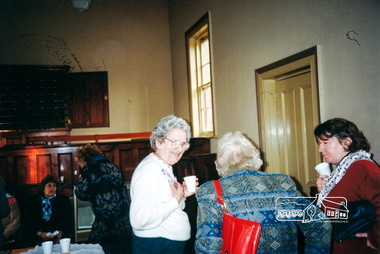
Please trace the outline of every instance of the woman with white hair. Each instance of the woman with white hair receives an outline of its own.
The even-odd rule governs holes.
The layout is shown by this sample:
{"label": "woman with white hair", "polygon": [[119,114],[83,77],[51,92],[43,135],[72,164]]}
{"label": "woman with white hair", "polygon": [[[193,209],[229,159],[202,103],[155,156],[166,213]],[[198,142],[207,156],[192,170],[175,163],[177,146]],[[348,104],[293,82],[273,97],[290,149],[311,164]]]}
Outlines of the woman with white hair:
{"label": "woman with white hair", "polygon": [[[329,253],[330,249],[331,225],[322,211],[313,205],[296,190],[296,186],[289,176],[281,174],[269,174],[258,171],[262,164],[259,151],[255,148],[251,141],[239,132],[231,132],[224,135],[217,143],[217,155],[216,168],[219,175],[225,204],[227,208],[227,212],[238,218],[259,222],[262,228],[257,253],[298,253],[300,247],[304,249],[304,253]],[[217,196],[213,181],[208,181],[196,190],[198,205],[197,228],[195,247],[196,253],[216,254],[221,252],[223,243],[222,236],[223,210],[217,200]],[[305,218],[298,220],[278,220],[276,216],[276,200],[279,198],[292,201],[296,199],[313,212],[306,215],[310,216],[306,222]],[[305,244],[298,246],[297,239],[297,225],[304,234]],[[287,204],[286,208],[294,209],[294,205]]]}
{"label": "woman with white hair", "polygon": [[133,174],[131,182],[131,200],[130,219],[134,234],[132,242],[133,252],[141,254],[146,253],[171,253],[176,254],[183,253],[186,241],[190,238],[190,223],[187,215],[183,210],[185,207],[185,198],[194,194],[187,192],[185,183],[180,184],[174,176],[172,166],[180,160],[183,154],[190,146],[189,142],[191,135],[189,126],[183,119],[172,115],[165,117],[157,124],[152,133],[150,139],[151,146],[154,152],[150,154],[138,165]]}

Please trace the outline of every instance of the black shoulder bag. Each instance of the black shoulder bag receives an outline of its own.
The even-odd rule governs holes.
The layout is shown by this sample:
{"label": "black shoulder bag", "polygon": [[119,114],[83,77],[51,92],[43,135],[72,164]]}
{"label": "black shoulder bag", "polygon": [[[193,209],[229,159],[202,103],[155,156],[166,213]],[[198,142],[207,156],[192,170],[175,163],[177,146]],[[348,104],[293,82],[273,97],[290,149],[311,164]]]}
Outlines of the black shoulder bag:
{"label": "black shoulder bag", "polygon": [[[351,238],[357,238],[354,234],[361,233],[366,233],[371,230],[376,221],[375,208],[370,202],[366,200],[361,201],[347,202],[348,216],[348,222],[337,223],[333,223],[333,237],[336,241],[340,243],[345,240]],[[342,205],[341,208],[345,208]]]}

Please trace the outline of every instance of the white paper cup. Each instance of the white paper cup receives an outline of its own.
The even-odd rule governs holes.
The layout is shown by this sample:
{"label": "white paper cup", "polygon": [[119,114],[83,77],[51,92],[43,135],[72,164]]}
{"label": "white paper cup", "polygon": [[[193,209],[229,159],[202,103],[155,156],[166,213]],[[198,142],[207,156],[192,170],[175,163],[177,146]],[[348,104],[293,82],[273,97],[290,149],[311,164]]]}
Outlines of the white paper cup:
{"label": "white paper cup", "polygon": [[52,254],[53,241],[46,241],[42,243],[43,253],[46,254]]}
{"label": "white paper cup", "polygon": [[64,238],[60,240],[60,244],[62,253],[69,253],[70,249],[70,243],[71,239],[69,238]]}
{"label": "white paper cup", "polygon": [[321,163],[317,165],[316,164],[315,170],[321,175],[326,175],[330,176],[331,172],[330,168],[329,163],[325,162],[323,162]]}
{"label": "white paper cup", "polygon": [[187,190],[187,191],[191,193],[194,192],[195,192],[196,184],[196,176],[194,175],[190,176],[188,176],[184,177],[184,180],[186,184]]}

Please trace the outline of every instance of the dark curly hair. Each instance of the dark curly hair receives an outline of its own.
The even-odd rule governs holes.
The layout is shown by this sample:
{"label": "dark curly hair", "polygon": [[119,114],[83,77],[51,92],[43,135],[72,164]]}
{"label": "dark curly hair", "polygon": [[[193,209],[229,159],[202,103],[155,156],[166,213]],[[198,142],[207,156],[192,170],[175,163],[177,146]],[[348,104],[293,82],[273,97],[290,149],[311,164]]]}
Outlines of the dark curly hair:
{"label": "dark curly hair", "polygon": [[55,183],[58,188],[58,181],[54,176],[50,175],[46,175],[41,182],[39,188],[38,193],[43,196],[44,196],[44,192],[45,186],[49,183]]}
{"label": "dark curly hair", "polygon": [[348,148],[348,151],[355,152],[360,150],[364,150],[369,152],[370,148],[370,145],[367,139],[364,135],[353,122],[347,120],[342,118],[334,118],[324,122],[324,123],[320,124],[316,127],[314,131],[314,135],[316,139],[324,140],[328,139],[334,136],[341,142],[348,137],[353,141]]}
{"label": "dark curly hair", "polygon": [[94,144],[87,144],[81,146],[75,151],[74,156],[74,157],[76,161],[81,162],[90,163],[93,159],[99,155],[105,156],[104,155],[103,151],[96,145]]}

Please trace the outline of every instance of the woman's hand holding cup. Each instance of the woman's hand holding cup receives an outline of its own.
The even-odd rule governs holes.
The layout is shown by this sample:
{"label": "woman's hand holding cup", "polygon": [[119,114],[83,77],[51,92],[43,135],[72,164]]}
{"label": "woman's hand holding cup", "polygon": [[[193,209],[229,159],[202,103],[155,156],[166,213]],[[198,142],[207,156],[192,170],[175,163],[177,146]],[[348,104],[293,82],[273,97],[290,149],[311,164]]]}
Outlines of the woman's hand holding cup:
{"label": "woman's hand holding cup", "polygon": [[316,165],[315,170],[320,174],[316,181],[317,189],[318,192],[320,192],[327,182],[327,180],[331,173],[330,166],[328,163],[324,162],[320,163],[321,164]]}
{"label": "woman's hand holding cup", "polygon": [[188,176],[184,177],[184,182],[182,183],[182,187],[183,185],[185,191],[184,193],[184,197],[188,197],[194,194],[195,194],[197,187],[198,189],[199,183],[198,178],[194,175],[190,176]]}
{"label": "woman's hand holding cup", "polygon": [[326,185],[327,181],[327,180],[324,179],[328,179],[328,175],[319,175],[319,176],[316,180],[317,189],[318,193],[321,192],[322,188]]}

